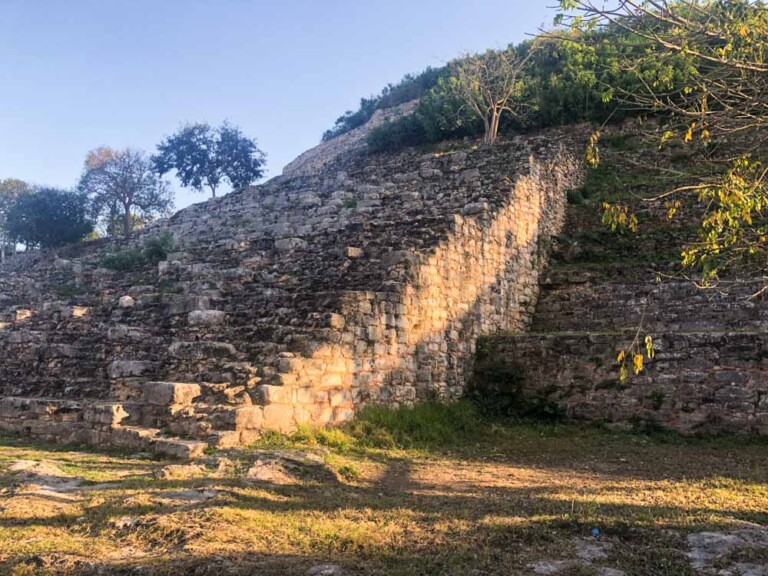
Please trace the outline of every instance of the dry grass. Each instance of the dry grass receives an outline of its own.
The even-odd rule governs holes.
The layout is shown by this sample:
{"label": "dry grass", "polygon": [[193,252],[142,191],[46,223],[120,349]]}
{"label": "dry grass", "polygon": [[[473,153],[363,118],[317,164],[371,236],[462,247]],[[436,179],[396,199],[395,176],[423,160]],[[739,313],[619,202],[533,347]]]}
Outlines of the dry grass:
{"label": "dry grass", "polygon": [[[0,440],[0,574],[28,574],[303,574],[313,565],[331,562],[344,566],[351,574],[479,574],[527,574],[526,564],[542,559],[574,558],[574,538],[587,537],[596,526],[612,546],[603,564],[636,575],[688,575],[684,541],[686,532],[768,522],[768,445],[736,439],[697,441],[624,435],[570,426],[492,426],[436,449],[390,449],[308,448],[320,452],[335,474],[304,473],[283,484],[250,480],[243,475],[253,457],[253,449],[212,456],[206,469],[187,479],[189,471],[169,469],[166,462],[29,445],[10,439]],[[78,489],[63,493],[31,489],[7,468],[17,460],[48,461],[70,475],[85,479]],[[591,574],[592,568],[578,568],[568,574]]]}

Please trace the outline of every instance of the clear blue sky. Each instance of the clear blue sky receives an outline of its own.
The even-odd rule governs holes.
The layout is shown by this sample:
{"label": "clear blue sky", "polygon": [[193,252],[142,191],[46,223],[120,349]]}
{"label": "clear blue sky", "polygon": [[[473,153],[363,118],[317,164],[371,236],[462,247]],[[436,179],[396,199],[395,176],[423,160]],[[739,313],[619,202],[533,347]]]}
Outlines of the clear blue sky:
{"label": "clear blue sky", "polygon": [[[503,47],[552,22],[551,0],[0,0],[0,179],[13,177],[36,183],[70,188],[76,183],[86,151],[101,145],[152,150],[160,139],[188,120],[218,123],[227,119],[255,138],[268,156],[268,177],[278,175],[285,164],[318,142],[321,135],[346,109],[356,109],[360,97],[377,93],[388,82],[396,82],[406,73],[441,64],[463,52]],[[181,190],[176,182],[178,208],[207,197]]]}

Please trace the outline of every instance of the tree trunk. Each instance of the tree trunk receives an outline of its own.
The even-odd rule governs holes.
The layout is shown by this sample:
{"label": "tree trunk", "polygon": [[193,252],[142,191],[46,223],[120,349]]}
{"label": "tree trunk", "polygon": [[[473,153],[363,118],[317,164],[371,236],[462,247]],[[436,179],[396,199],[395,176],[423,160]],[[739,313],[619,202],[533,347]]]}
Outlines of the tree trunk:
{"label": "tree trunk", "polygon": [[211,184],[210,186],[212,194],[212,198],[216,198],[216,186]]}
{"label": "tree trunk", "polygon": [[126,237],[130,235],[132,231],[132,220],[131,216],[130,207],[126,206],[124,207],[123,224],[123,232]]}
{"label": "tree trunk", "polygon": [[494,144],[497,137],[498,130],[499,126],[499,122],[500,114],[498,110],[494,109],[492,115],[489,138],[488,141],[490,144]]}
{"label": "tree trunk", "polygon": [[483,141],[486,143],[490,143],[491,141],[490,137],[491,133],[491,125],[487,117],[483,117],[484,129],[484,137]]}

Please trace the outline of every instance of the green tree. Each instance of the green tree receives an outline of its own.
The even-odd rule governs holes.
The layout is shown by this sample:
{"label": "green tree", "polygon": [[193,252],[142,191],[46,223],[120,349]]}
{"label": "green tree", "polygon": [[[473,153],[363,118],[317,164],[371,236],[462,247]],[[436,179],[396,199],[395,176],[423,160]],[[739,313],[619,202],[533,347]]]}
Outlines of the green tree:
{"label": "green tree", "polygon": [[536,45],[532,45],[523,53],[514,48],[501,51],[488,51],[483,54],[469,55],[457,61],[453,67],[453,73],[449,81],[452,92],[484,123],[484,143],[493,144],[497,137],[502,116],[506,113],[521,124],[533,108],[532,103],[524,99],[524,74],[529,61],[536,51]]}
{"label": "green tree", "polygon": [[30,193],[21,195],[8,212],[6,220],[6,231],[11,241],[25,244],[27,248],[51,248],[82,240],[93,231],[94,225],[89,216],[89,205],[87,197],[81,193],[51,188],[39,188]]}
{"label": "green tree", "polygon": [[149,158],[142,152],[130,149],[116,150],[106,147],[100,147],[89,152],[85,161],[84,169],[78,188],[91,199],[91,205],[95,213],[105,221],[105,228],[109,234],[117,233],[116,220],[121,221],[120,232],[126,236],[131,234],[136,223],[146,222],[157,216],[169,213],[173,206],[173,197],[168,183],[158,177]]}
{"label": "green tree", "polygon": [[32,192],[32,187],[25,182],[17,179],[10,178],[0,181],[0,263],[4,263],[6,259],[6,254],[15,252],[15,243],[10,237],[7,232],[6,227],[7,216],[9,211],[22,195],[28,194]]}
{"label": "green tree", "polygon": [[247,137],[237,128],[226,122],[215,128],[205,123],[191,124],[184,126],[175,134],[162,141],[158,146],[158,153],[152,157],[153,166],[156,172],[162,175],[174,169],[183,186],[192,188],[197,191],[201,191],[206,187],[210,189],[212,197],[216,197],[216,191],[223,182],[228,182],[233,188],[241,188],[250,185],[264,175],[265,154],[258,148],[255,140]]}

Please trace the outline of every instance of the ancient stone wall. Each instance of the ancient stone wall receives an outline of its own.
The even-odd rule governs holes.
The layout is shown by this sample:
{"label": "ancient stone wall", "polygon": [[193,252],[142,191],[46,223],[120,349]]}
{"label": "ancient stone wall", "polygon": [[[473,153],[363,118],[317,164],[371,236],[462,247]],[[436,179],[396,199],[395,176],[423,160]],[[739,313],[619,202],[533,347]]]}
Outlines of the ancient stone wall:
{"label": "ancient stone wall", "polygon": [[[761,297],[749,298],[763,286],[761,280],[724,283],[716,290],[703,290],[686,281],[644,282],[638,280],[607,282],[587,273],[558,272],[548,275],[530,334],[492,337],[486,347],[496,362],[516,368],[521,378],[521,402],[556,405],[567,418],[601,422],[618,429],[663,428],[686,434],[747,433],[768,435],[768,301]],[[653,336],[655,355],[638,375],[630,374],[625,381],[620,381],[617,352],[628,349],[639,328]]]}
{"label": "ancient stone wall", "polygon": [[[163,445],[165,451],[199,451],[197,444],[223,446],[246,442],[263,429],[291,430],[301,423],[325,424],[345,421],[365,402],[397,403],[435,397],[456,398],[464,389],[477,335],[502,330],[524,330],[530,323],[538,293],[538,279],[552,238],[562,225],[566,190],[578,184],[582,171],[569,150],[578,150],[585,138],[584,129],[570,129],[517,138],[493,147],[391,155],[341,157],[318,172],[275,179],[268,184],[190,207],[125,241],[87,243],[51,254],[30,254],[14,258],[0,275],[4,287],[0,335],[0,395],[4,396],[3,427],[38,434],[66,425],[88,441]],[[104,251],[132,251],[164,231],[175,238],[175,252],[159,263],[121,271],[103,268]],[[112,415],[105,424],[86,409],[96,406]],[[14,407],[30,405],[36,408],[19,413]],[[157,389],[168,392],[159,403]]]}

